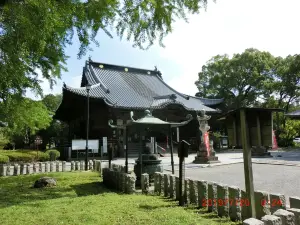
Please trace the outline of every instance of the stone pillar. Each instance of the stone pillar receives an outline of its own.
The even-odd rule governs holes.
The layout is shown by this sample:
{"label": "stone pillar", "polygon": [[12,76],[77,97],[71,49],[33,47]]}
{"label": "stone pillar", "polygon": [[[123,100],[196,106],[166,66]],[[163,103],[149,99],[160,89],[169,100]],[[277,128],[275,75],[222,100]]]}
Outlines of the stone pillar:
{"label": "stone pillar", "polygon": [[265,223],[260,220],[253,218],[249,218],[243,221],[243,225],[265,225],[263,224]]}
{"label": "stone pillar", "polygon": [[171,174],[170,177],[170,198],[172,198],[172,199],[176,197],[176,186],[175,175]]}
{"label": "stone pillar", "polygon": [[121,173],[121,182],[120,180],[121,184],[121,191],[124,193],[126,193],[126,182],[125,178],[126,174],[125,173]]}
{"label": "stone pillar", "polygon": [[208,212],[217,212],[217,208],[216,204],[217,198],[217,184],[215,183],[208,183],[208,199],[207,203],[208,207]]}
{"label": "stone pillar", "polygon": [[164,197],[168,197],[169,195],[169,174],[164,174]]}
{"label": "stone pillar", "polygon": [[9,176],[13,176],[14,174],[14,167],[15,166],[12,165],[8,166],[7,175]]}
{"label": "stone pillar", "polygon": [[52,172],[56,172],[56,162],[52,161],[50,163],[50,171]]}
{"label": "stone pillar", "polygon": [[198,207],[201,208],[207,208],[208,192],[208,185],[207,181],[201,180],[202,181],[197,181],[198,197]]}
{"label": "stone pillar", "polygon": [[199,203],[197,201],[197,181],[195,181],[191,179],[189,181],[189,200],[191,204],[195,204]]}
{"label": "stone pillar", "polygon": [[291,197],[289,198],[290,202],[290,208],[300,208],[300,198],[298,197]]}
{"label": "stone pillar", "polygon": [[74,171],[75,169],[75,162],[73,161],[71,161],[71,171]]}
{"label": "stone pillar", "polygon": [[45,163],[40,162],[39,164],[39,168],[41,173],[45,173]]}
{"label": "stone pillar", "polygon": [[34,163],[33,166],[33,173],[37,174],[40,173],[39,163],[38,165],[38,163]]}
{"label": "stone pillar", "polygon": [[160,177],[159,173],[160,174],[159,172],[155,172],[154,175],[154,193],[159,193],[160,192],[160,188],[161,186],[159,180],[159,175]]}
{"label": "stone pillar", "polygon": [[135,186],[136,178],[135,176],[130,174],[126,174],[126,178],[127,180],[126,185],[127,183],[127,187],[126,189],[128,194],[131,194],[135,192]]}
{"label": "stone pillar", "polygon": [[185,204],[189,204],[190,203],[189,199],[190,201],[189,197],[190,193],[189,192],[189,180],[190,180],[189,178],[185,178],[184,183],[184,190],[183,188],[184,192],[183,190],[184,194],[183,193],[184,197],[184,202]]}
{"label": "stone pillar", "polygon": [[[269,194],[267,192],[259,191],[255,191],[255,198],[256,218],[260,219],[264,216],[266,215],[270,215],[271,214],[270,209],[270,201]],[[246,198],[245,201],[247,200]]]}
{"label": "stone pillar", "polygon": [[228,195],[229,197],[228,191],[228,187],[224,185],[220,184],[217,184],[217,210],[218,216],[222,217],[225,216],[227,217],[229,214],[229,202]]}
{"label": "stone pillar", "polygon": [[141,185],[142,193],[147,194],[149,193],[149,174],[145,173],[141,175]]}
{"label": "stone pillar", "polygon": [[62,164],[62,172],[65,172],[66,170],[66,161],[63,161]]}
{"label": "stone pillar", "polygon": [[20,175],[20,165],[19,164],[15,164],[14,167],[14,175],[16,176]]}
{"label": "stone pillar", "polygon": [[161,173],[159,175],[160,186],[161,184],[159,195],[163,195],[162,194],[164,190],[164,175],[165,174]]}
{"label": "stone pillar", "polygon": [[33,172],[33,165],[29,163],[28,165],[27,163],[27,174],[32,174]]}
{"label": "stone pillar", "polygon": [[180,199],[179,186],[180,186],[179,183],[179,177],[176,176],[175,178],[176,188],[175,187],[176,191],[176,200],[179,200]]}
{"label": "stone pillar", "polygon": [[84,170],[84,161],[80,161],[80,170]]}
{"label": "stone pillar", "polygon": [[89,160],[89,170],[93,170],[93,161],[91,160]]}
{"label": "stone pillar", "polygon": [[20,171],[21,175],[26,175],[27,173],[27,165],[25,164],[21,164],[21,166]]}
{"label": "stone pillar", "polygon": [[283,225],[295,225],[295,218],[294,214],[288,211],[281,209],[280,209],[276,211],[273,215],[281,218],[282,224]]}
{"label": "stone pillar", "polygon": [[62,172],[62,162],[58,161],[57,160],[56,168],[57,172]]}
{"label": "stone pillar", "polygon": [[65,171],[70,172],[71,170],[71,162],[66,162],[65,169]]}
{"label": "stone pillar", "polygon": [[283,224],[281,222],[281,218],[273,215],[266,215],[262,217],[261,220],[262,221],[263,221],[265,225],[279,225]]}
{"label": "stone pillar", "polygon": [[286,203],[285,196],[282,194],[272,194],[268,195],[270,196],[270,207],[271,213],[273,213],[279,209],[286,209]]}
{"label": "stone pillar", "polygon": [[45,165],[45,172],[47,172],[47,173],[51,171],[50,168],[50,162],[46,162]]}
{"label": "stone pillar", "polygon": [[239,203],[240,203],[241,199],[241,192],[239,188],[234,186],[230,186],[229,188],[228,186],[229,202],[229,216],[232,221],[240,221],[241,219],[241,207]]}
{"label": "stone pillar", "polygon": [[3,164],[4,165],[1,165],[0,169],[1,167],[0,176],[6,176],[7,174],[7,165]]}
{"label": "stone pillar", "polygon": [[[241,201],[236,203],[239,204],[241,207],[241,212],[242,220],[244,220],[250,218],[251,216],[249,208],[249,206],[247,206],[244,204],[245,200],[249,200],[248,199],[246,192],[243,190],[241,190]],[[243,199],[243,204],[241,204],[241,202]]]}
{"label": "stone pillar", "polygon": [[78,170],[80,170],[80,161],[75,161],[75,168],[76,172]]}
{"label": "stone pillar", "polygon": [[300,209],[292,208],[286,210],[294,214],[295,218],[295,225],[300,225]]}

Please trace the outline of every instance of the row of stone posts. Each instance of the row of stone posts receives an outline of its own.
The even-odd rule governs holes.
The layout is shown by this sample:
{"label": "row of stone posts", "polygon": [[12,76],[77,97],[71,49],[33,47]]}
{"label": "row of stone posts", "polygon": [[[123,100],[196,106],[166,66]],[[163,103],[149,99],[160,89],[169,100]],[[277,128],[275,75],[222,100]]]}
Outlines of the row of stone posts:
{"label": "row of stone posts", "polygon": [[[249,218],[248,209],[250,203],[246,196],[245,191],[241,190],[237,187],[224,185],[219,183],[209,182],[201,180],[196,180],[185,178],[183,185],[183,193],[185,204],[192,204],[197,206],[200,208],[206,208],[208,212],[215,212],[221,217],[229,217],[233,221],[245,220]],[[286,203],[284,195],[278,194],[271,194],[260,191],[256,191],[255,194],[257,219],[270,220],[268,216],[272,215],[282,218],[282,214],[292,216],[296,222],[294,224],[300,225],[300,215],[298,212],[300,209],[300,199],[296,197],[290,197],[291,209],[286,209]],[[154,176],[154,192],[158,195],[164,195],[165,197],[169,197],[175,200],[179,200],[179,178],[175,175],[156,172]],[[276,223],[264,223],[267,224],[278,224]],[[284,224],[292,224],[290,223],[281,223]],[[284,221],[284,217],[280,220]]]}
{"label": "row of stone posts", "polygon": [[[50,162],[25,163],[4,164],[0,165],[0,176],[13,176],[24,175],[35,174],[53,172],[61,172],[76,171],[85,170],[85,162],[83,161],[73,161],[69,162],[63,161],[52,161]],[[89,170],[95,170],[101,172],[102,169],[100,160],[90,160],[89,163],[89,167],[88,165]]]}

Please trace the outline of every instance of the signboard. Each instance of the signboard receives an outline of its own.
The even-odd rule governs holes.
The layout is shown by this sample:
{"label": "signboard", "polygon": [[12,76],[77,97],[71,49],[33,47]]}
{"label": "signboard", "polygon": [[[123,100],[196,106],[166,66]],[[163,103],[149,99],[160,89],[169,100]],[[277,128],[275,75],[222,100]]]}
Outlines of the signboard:
{"label": "signboard", "polygon": [[[82,139],[80,140],[72,140],[72,150],[84,150],[86,147],[86,140],[82,140]],[[98,153],[99,147],[99,140],[88,140],[88,148],[93,150],[94,153]]]}
{"label": "signboard", "polygon": [[103,153],[107,153],[107,137],[103,137]]}
{"label": "signboard", "polygon": [[209,157],[210,155],[210,150],[209,135],[207,131],[204,135],[204,143],[206,147],[208,155]]}

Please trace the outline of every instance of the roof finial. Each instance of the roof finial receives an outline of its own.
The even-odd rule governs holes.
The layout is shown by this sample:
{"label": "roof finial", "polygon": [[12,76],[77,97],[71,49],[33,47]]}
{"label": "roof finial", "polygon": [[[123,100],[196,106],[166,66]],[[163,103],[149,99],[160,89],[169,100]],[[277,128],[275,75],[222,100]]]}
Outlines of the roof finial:
{"label": "roof finial", "polygon": [[64,81],[63,83],[63,87],[66,88],[66,85]]}
{"label": "roof finial", "polygon": [[88,61],[91,62],[92,62],[91,55],[89,55]]}
{"label": "roof finial", "polygon": [[154,71],[158,71],[157,68],[157,67],[156,65]]}

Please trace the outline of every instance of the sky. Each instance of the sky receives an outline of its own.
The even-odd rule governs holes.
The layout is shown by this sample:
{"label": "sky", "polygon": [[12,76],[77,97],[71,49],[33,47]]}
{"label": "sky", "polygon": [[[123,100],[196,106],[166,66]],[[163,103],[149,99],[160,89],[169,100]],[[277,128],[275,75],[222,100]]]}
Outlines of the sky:
{"label": "sky", "polygon": [[[214,4],[213,0],[209,0],[207,10],[202,10],[198,15],[189,15],[189,23],[182,21],[175,22],[172,33],[164,39],[165,49],[156,44],[147,51],[132,47],[132,43],[120,38],[115,35],[113,39],[109,38],[106,34],[100,32],[96,39],[100,42],[100,47],[92,46],[93,50],[80,60],[76,58],[80,46],[78,40],[75,38],[72,46],[67,46],[66,53],[70,57],[67,63],[68,72],[63,73],[61,80],[58,80],[56,85],[51,90],[48,82],[45,81],[41,84],[45,94],[56,94],[62,92],[62,86],[63,82],[72,87],[79,87],[82,73],[82,68],[90,55],[93,61],[99,62],[153,70],[155,66],[162,72],[162,76],[165,82],[178,91],[186,94],[193,95],[197,92],[197,88],[194,83],[197,79],[203,65],[212,57],[219,54],[229,54],[240,53],[249,48],[254,48],[264,51],[268,51],[275,56],[280,56],[284,57],[290,54],[300,54],[300,32],[299,27],[300,15],[299,11],[300,7],[300,0],[217,0]],[[26,96],[33,98],[37,98],[30,92]]]}

